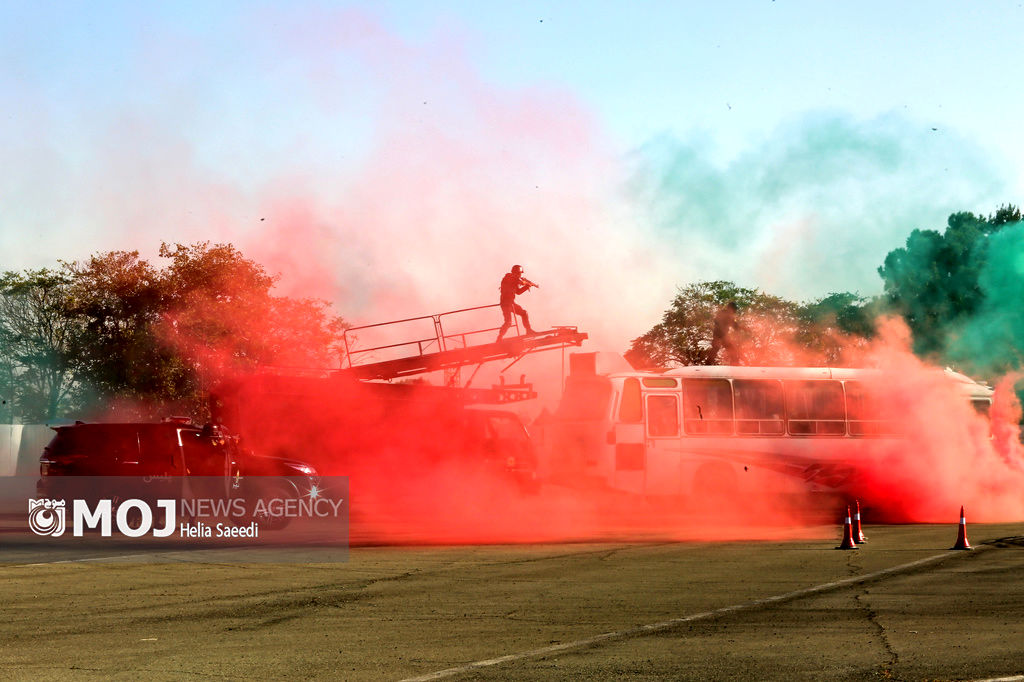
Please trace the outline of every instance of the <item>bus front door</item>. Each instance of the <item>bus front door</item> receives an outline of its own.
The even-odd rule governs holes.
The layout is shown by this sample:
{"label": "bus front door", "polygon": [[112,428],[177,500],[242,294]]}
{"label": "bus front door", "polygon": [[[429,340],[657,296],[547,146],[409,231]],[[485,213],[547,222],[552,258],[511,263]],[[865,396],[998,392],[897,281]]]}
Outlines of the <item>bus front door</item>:
{"label": "bus front door", "polygon": [[674,496],[680,494],[681,460],[680,420],[678,395],[666,393],[664,394],[647,394],[646,399],[646,459],[644,493],[653,496]]}

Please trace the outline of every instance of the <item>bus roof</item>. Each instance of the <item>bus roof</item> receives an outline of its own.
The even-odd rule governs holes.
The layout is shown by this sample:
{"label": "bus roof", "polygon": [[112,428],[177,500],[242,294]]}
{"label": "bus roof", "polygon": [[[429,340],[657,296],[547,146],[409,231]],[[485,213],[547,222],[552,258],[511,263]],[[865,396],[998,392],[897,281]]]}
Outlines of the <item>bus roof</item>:
{"label": "bus roof", "polygon": [[841,372],[854,372],[853,376],[837,376],[833,368],[809,367],[768,367],[746,366],[728,366],[718,365],[698,366],[694,365],[678,368],[666,371],[664,375],[685,378],[724,378],[747,379],[843,379],[855,376],[865,376],[864,372],[869,372],[872,370],[837,370]]}
{"label": "bus roof", "polygon": [[[831,380],[848,381],[881,380],[887,375],[883,370],[872,368],[789,367],[732,366],[716,365],[701,366],[696,365],[677,368],[660,373],[635,372],[629,373],[616,373],[612,376],[666,376],[684,379],[707,378],[730,379],[808,380]],[[942,371],[947,379],[955,382],[962,393],[967,396],[981,398],[990,398],[994,392],[992,388],[965,375],[948,368]]]}

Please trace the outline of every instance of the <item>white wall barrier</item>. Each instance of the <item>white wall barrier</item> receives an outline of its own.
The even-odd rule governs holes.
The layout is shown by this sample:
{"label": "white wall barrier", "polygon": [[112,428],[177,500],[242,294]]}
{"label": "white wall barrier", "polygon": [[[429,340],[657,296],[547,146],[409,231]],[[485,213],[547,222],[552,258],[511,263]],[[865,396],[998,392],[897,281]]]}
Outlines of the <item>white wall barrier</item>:
{"label": "white wall barrier", "polygon": [[39,467],[39,458],[44,448],[53,437],[54,431],[45,424],[22,425],[18,424],[0,424],[0,475],[4,476],[23,475],[34,475],[38,473]]}
{"label": "white wall barrier", "polygon": [[0,475],[7,476],[11,476],[16,473],[19,450],[23,425],[3,424],[0,427]]}

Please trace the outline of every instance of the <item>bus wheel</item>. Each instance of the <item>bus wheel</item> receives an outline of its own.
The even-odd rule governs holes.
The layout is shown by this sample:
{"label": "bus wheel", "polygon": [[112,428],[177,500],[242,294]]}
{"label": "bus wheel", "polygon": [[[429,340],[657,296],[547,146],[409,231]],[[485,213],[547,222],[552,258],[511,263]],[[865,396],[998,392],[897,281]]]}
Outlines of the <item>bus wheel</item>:
{"label": "bus wheel", "polygon": [[710,511],[724,511],[736,504],[737,482],[736,476],[731,467],[723,463],[703,464],[696,472],[693,485],[692,508],[703,508]]}

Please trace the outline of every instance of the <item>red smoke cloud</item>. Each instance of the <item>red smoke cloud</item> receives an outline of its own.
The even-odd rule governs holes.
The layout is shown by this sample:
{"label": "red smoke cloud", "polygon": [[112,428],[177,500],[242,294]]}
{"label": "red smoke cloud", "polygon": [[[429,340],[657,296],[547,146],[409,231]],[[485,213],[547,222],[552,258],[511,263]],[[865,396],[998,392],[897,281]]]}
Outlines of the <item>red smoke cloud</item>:
{"label": "red smoke cloud", "polygon": [[434,388],[421,385],[379,386],[340,379],[251,374],[237,377],[223,387],[224,421],[241,433],[247,446],[261,454],[298,459],[314,465],[321,474],[349,476],[352,516],[352,540],[356,543],[416,544],[433,543],[487,543],[600,540],[700,539],[805,537],[820,531],[806,526],[802,512],[777,505],[770,517],[764,514],[766,507],[748,500],[710,516],[691,503],[684,509],[674,502],[658,503],[591,486],[583,480],[543,481],[536,491],[505,469],[506,449],[497,461],[488,458],[488,446],[473,442],[477,434],[459,426],[464,408],[450,397],[433,395]]}
{"label": "red smoke cloud", "polygon": [[325,106],[333,106],[334,91],[351,79],[351,64],[359,64],[362,78],[373,82],[373,96],[361,104],[374,123],[356,159],[346,159],[336,176],[294,177],[265,187],[262,220],[242,240],[242,249],[275,272],[282,272],[281,292],[286,295],[314,296],[333,301],[350,323],[371,323],[497,302],[497,283],[515,262],[524,266],[529,277],[543,286],[522,301],[540,328],[574,323],[616,348],[657,312],[656,302],[669,298],[673,285],[654,273],[669,269],[645,237],[621,199],[621,161],[592,113],[571,93],[552,84],[503,89],[493,86],[467,57],[465,36],[444,34],[415,45],[399,37],[375,19],[356,11],[324,12],[285,23],[294,27],[285,44],[293,58],[308,68],[310,86],[324,89]]}
{"label": "red smoke cloud", "polygon": [[[537,328],[576,323],[603,347],[618,348],[656,317],[676,281],[663,257],[614,196],[619,180],[609,147],[587,109],[557,87],[497,91],[442,37],[425,46],[409,45],[364,14],[345,12],[303,21],[290,45],[330,110],[344,89],[339,63],[353,56],[370,80],[381,85],[368,107],[374,121],[363,156],[335,175],[291,176],[265,185],[259,222],[231,228],[244,252],[282,275],[281,294],[326,297],[352,324],[374,322],[496,302],[499,277],[516,261],[543,287],[522,298]],[[208,339],[193,344],[186,338],[176,341],[212,370],[210,385],[233,385],[236,424],[252,449],[309,461],[326,474],[351,476],[354,536],[378,542],[490,542],[631,537],[703,538],[784,537],[806,532],[820,507],[802,496],[782,506],[779,489],[727,502],[724,516],[703,513],[703,500],[689,501],[688,512],[589,486],[579,480],[544,486],[538,495],[524,495],[511,480],[467,461],[455,429],[430,411],[447,409],[416,398],[397,404],[366,396],[361,386],[326,382],[301,390],[255,390],[266,378],[238,372],[225,360],[237,352]],[[876,342],[866,349],[849,346],[848,363],[881,368],[898,377],[889,398],[908,419],[910,432],[905,443],[877,455],[844,462],[861,473],[862,489],[853,492],[905,520],[948,521],[963,503],[974,520],[1021,519],[1021,457],[1012,427],[1014,406],[1002,395],[993,410],[993,441],[987,427],[933,370],[914,358],[898,325],[889,321]],[[794,343],[783,343],[787,364],[812,364],[818,360]],[[543,374],[527,377],[551,387],[560,385],[553,358]],[[204,320],[199,311],[182,311],[179,323]],[[258,319],[244,333],[260,338]]]}
{"label": "red smoke cloud", "polygon": [[[732,497],[717,491],[707,496],[684,481],[681,499],[647,499],[622,493],[587,480],[578,469],[554,466],[565,457],[558,440],[545,439],[535,469],[544,477],[537,492],[505,466],[508,456],[526,457],[526,453],[499,449],[498,442],[462,425],[467,412],[457,398],[430,384],[368,384],[336,375],[238,370],[236,365],[206,363],[214,391],[223,399],[223,419],[255,453],[299,460],[314,465],[321,474],[350,476],[353,541],[374,543],[521,542],[622,538],[696,539],[785,538],[818,534],[822,520],[831,521],[837,500],[809,494],[798,476],[777,487],[773,482]],[[999,386],[990,422],[976,413],[951,379],[909,352],[909,332],[900,320],[880,320],[878,336],[869,343],[857,342],[848,346],[847,364],[879,369],[884,406],[906,428],[903,439],[806,439],[811,457],[855,473],[838,491],[842,506],[856,498],[863,501],[867,520],[944,522],[963,504],[977,521],[1006,521],[1024,518],[1022,454],[1014,424],[1020,410],[1006,390],[1010,377]],[[781,354],[795,364],[813,365],[809,353],[781,336],[775,340],[789,349]],[[225,335],[224,357],[233,356],[238,337],[250,338],[264,327],[258,325]],[[205,360],[218,345],[206,337],[202,343],[181,348],[202,348]],[[741,356],[765,350],[739,348]],[[603,440],[605,432],[593,434],[595,443]]]}
{"label": "red smoke cloud", "polygon": [[891,447],[879,458],[858,462],[865,475],[866,489],[863,495],[873,497],[906,521],[941,522],[953,519],[960,505],[967,506],[973,520],[994,522],[1024,519],[1024,458],[1017,425],[1021,410],[1012,389],[1013,377],[1005,377],[997,386],[989,421],[976,413],[943,375],[911,353],[909,332],[902,321],[891,319],[881,322],[879,338],[863,353],[864,361],[894,377],[891,396],[894,408],[902,414],[907,427],[906,442]]}
{"label": "red smoke cloud", "polygon": [[[958,386],[938,368],[926,363],[911,352],[910,331],[899,318],[878,319],[878,334],[871,342],[833,332],[824,344],[841,358],[833,366],[875,368],[884,376],[873,388],[879,393],[880,408],[901,422],[906,434],[902,439],[862,440],[852,455],[848,440],[828,453],[828,441],[819,441],[822,458],[837,461],[857,472],[847,494],[867,502],[890,520],[913,522],[944,522],[954,517],[961,504],[967,506],[973,520],[997,522],[1024,519],[1024,454],[1019,437],[1020,406],[1013,390],[1014,376],[1004,377],[997,386],[988,419],[976,412]],[[743,324],[749,332],[740,341],[737,353],[747,365],[826,366],[821,349],[809,349],[797,343],[793,333],[767,317],[744,316]],[[779,491],[765,490],[768,497]]]}

